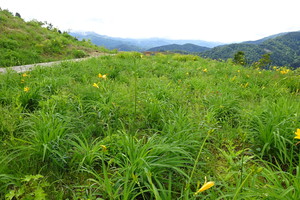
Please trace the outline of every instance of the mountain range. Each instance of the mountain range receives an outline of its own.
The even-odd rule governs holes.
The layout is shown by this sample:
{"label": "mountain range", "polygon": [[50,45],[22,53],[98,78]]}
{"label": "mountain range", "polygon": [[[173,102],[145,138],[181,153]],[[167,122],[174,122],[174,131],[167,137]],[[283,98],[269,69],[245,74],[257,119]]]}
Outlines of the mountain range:
{"label": "mountain range", "polygon": [[300,32],[299,31],[293,32],[282,33],[274,35],[255,41],[251,41],[240,43],[224,45],[213,48],[199,54],[201,56],[210,58],[215,59],[221,59],[225,60],[229,58],[233,58],[236,52],[241,51],[245,53],[246,60],[250,64],[257,61],[265,54],[270,54],[271,62],[272,65],[284,66],[288,66],[296,68],[300,67]]}
{"label": "mountain range", "polygon": [[223,44],[225,43],[215,42],[211,42],[200,40],[175,40],[159,38],[137,39],[126,38],[112,37],[107,36],[98,34],[93,32],[70,32],[69,34],[79,39],[80,40],[87,39],[91,40],[91,42],[99,46],[104,46],[105,48],[112,49],[117,49],[120,51],[145,51],[151,48],[158,47],[158,46],[176,44],[181,45],[189,43],[192,44],[209,48],[215,47]]}
{"label": "mountain range", "polygon": [[92,32],[71,32],[70,34],[80,40],[87,39],[91,40],[91,42],[99,46],[103,46],[109,49],[117,49],[120,51],[167,51],[172,52],[196,54],[203,57],[226,60],[233,57],[239,51],[243,51],[245,55],[248,64],[256,62],[265,54],[269,53],[273,65],[284,66],[289,66],[295,68],[300,67],[300,31],[295,32],[288,32],[272,35],[258,40],[241,42],[241,43],[224,44],[216,42],[210,42],[199,40],[173,40],[157,38],[143,39],[134,39],[109,37]]}

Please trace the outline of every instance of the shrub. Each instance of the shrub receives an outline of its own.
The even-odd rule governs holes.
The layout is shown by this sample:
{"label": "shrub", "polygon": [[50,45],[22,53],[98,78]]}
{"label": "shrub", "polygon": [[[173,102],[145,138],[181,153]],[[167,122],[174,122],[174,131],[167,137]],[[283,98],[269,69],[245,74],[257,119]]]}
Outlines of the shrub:
{"label": "shrub", "polygon": [[73,54],[75,58],[82,58],[87,56],[87,55],[84,51],[80,50],[73,50],[72,54]]}

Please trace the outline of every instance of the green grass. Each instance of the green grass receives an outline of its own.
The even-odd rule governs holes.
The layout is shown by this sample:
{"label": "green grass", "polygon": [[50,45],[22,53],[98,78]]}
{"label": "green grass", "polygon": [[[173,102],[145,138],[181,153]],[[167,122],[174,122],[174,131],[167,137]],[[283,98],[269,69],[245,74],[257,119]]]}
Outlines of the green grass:
{"label": "green grass", "polygon": [[26,22],[22,18],[14,16],[12,13],[7,10],[2,10],[0,9],[0,61],[0,67],[5,67],[21,65],[68,59],[76,58],[80,58],[99,53],[100,52],[110,52],[104,48],[95,46],[90,41],[79,41],[75,38],[71,36],[66,32],[62,32],[56,28],[54,28],[48,24],[34,20]]}
{"label": "green grass", "polygon": [[[38,67],[25,75],[11,71],[0,75],[0,198],[15,199],[37,198],[48,199],[213,199],[299,199],[299,146],[295,146],[294,132],[300,127],[299,71],[289,71],[286,75],[274,70],[257,70],[236,65],[230,62],[221,62],[188,55],[159,55],[148,57],[133,52],[95,58],[79,62],[64,62],[52,68]],[[193,194],[203,185],[205,178],[216,183],[213,187],[196,195]],[[97,77],[99,73],[108,75],[106,79]]]}

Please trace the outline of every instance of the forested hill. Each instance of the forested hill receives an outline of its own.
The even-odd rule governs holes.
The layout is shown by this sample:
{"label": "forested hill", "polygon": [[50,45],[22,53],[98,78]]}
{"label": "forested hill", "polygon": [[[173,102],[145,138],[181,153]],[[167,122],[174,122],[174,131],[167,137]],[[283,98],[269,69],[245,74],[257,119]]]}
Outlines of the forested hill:
{"label": "forested hill", "polygon": [[210,49],[210,48],[200,46],[188,43],[188,44],[179,45],[177,44],[166,45],[152,48],[147,51],[164,51],[181,52],[203,52]]}
{"label": "forested hill", "polygon": [[100,48],[87,41],[78,41],[77,39],[65,32],[63,33],[52,25],[45,22],[41,22],[34,20],[26,22],[21,17],[20,13],[13,14],[7,10],[0,10],[0,67],[5,67],[26,64],[31,64],[50,61],[67,59],[84,57],[95,52],[105,51],[105,48]]}
{"label": "forested hill", "polygon": [[239,51],[244,51],[248,63],[252,63],[258,61],[264,53],[265,54],[270,53],[270,57],[273,65],[284,66],[288,66],[296,68],[300,67],[300,32],[288,32],[290,33],[280,34],[278,36],[255,43],[256,42],[249,42],[236,44],[232,44],[220,46],[211,49],[200,54],[203,56],[215,59],[223,59],[225,60],[229,58],[233,58],[235,53]]}

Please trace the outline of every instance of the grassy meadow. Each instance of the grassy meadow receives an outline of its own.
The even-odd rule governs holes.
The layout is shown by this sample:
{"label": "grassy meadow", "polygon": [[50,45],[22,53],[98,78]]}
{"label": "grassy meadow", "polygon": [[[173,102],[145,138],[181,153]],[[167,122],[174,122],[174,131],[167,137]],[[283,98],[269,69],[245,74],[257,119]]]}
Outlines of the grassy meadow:
{"label": "grassy meadow", "polygon": [[66,32],[62,32],[50,23],[46,22],[41,22],[36,20],[26,21],[19,16],[15,15],[7,10],[2,10],[0,7],[0,67],[6,67],[37,63],[86,57],[92,55],[98,54],[101,52],[114,52],[101,47],[96,46],[89,41],[79,41]]}
{"label": "grassy meadow", "polygon": [[63,62],[55,67],[47,68],[38,67],[32,71],[21,74],[11,71],[0,76],[0,199],[81,199],[100,200],[105,199],[127,200],[136,199],[140,200],[209,199],[213,200],[222,199],[300,199],[300,145],[296,145],[295,133],[300,127],[300,71],[274,67],[270,70],[263,70],[235,65],[229,61],[220,61],[205,59],[196,56],[180,54],[147,56],[134,52],[128,53],[123,52],[113,56],[104,56],[79,62]]}

